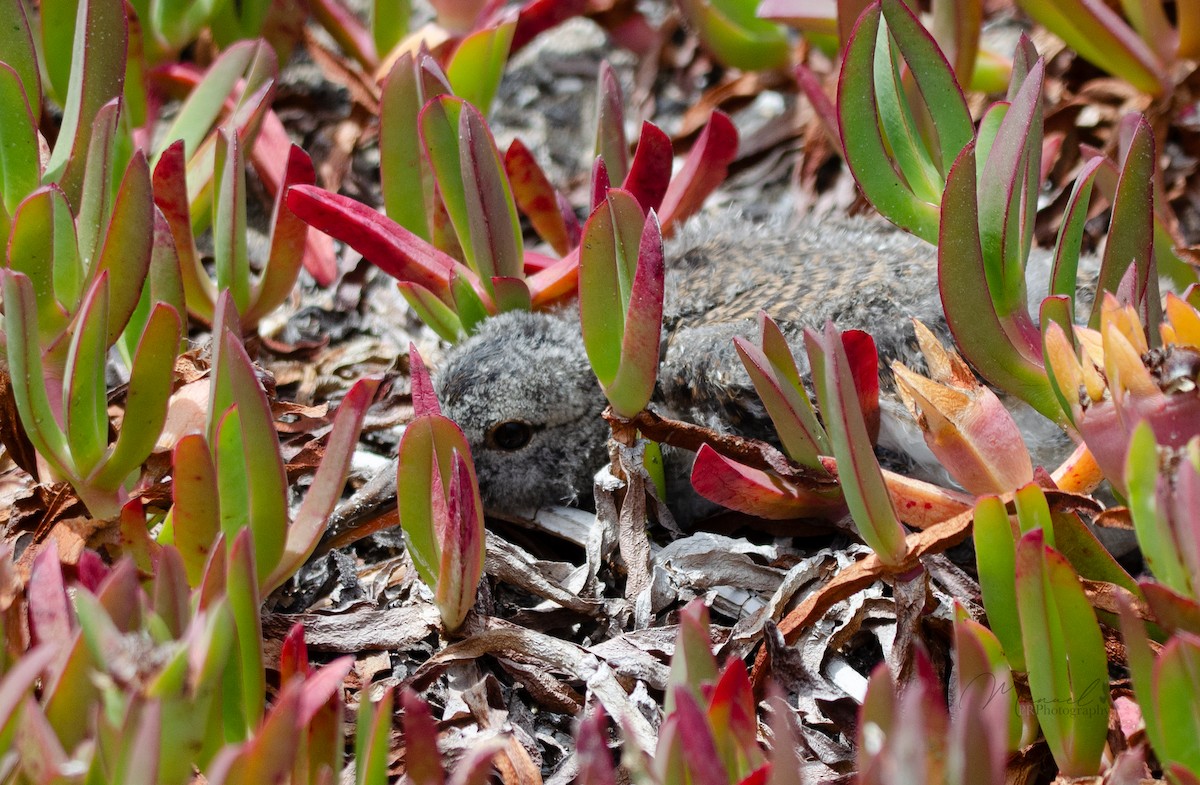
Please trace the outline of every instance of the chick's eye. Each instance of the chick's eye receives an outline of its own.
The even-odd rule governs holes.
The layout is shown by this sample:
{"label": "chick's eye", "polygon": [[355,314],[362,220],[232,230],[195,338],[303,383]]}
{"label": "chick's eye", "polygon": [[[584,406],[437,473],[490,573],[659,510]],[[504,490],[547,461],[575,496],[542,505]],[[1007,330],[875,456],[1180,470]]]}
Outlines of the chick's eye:
{"label": "chick's eye", "polygon": [[501,450],[514,451],[522,448],[530,442],[533,434],[533,427],[530,423],[519,420],[512,420],[495,424],[487,433],[487,442],[492,446]]}

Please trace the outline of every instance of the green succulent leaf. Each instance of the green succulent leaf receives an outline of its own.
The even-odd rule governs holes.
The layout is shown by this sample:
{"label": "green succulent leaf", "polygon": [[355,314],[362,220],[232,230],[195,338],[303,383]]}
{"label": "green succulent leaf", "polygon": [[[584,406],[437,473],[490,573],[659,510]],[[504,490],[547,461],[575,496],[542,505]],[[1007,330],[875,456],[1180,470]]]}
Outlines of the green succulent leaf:
{"label": "green succulent leaf", "polygon": [[[235,672],[227,680],[240,698],[240,708],[234,720],[228,712],[226,718],[226,734],[234,739],[246,737],[262,724],[266,694],[265,674],[263,668],[261,608],[262,601],[255,566],[260,560],[256,557],[252,530],[244,528],[233,539],[227,555],[226,591],[236,630],[237,659]],[[277,701],[275,710],[280,709]]]}
{"label": "green succulent leaf", "polygon": [[[103,106],[123,93],[128,35],[123,0],[79,0],[77,16],[72,27],[74,35],[69,57],[60,45],[64,31],[60,26],[46,37],[45,28],[53,22],[51,18],[43,17],[45,60],[52,81],[61,96],[61,87],[54,75],[69,62],[70,74],[63,106],[63,118],[57,142],[46,165],[45,181],[58,183],[72,202],[77,202],[82,184],[88,143],[97,114]],[[71,5],[57,2],[54,7]]]}
{"label": "green succulent leaf", "polygon": [[[24,3],[20,0],[6,0],[0,6],[0,12],[8,22],[0,32],[0,59],[16,76],[26,102],[26,111],[32,113],[32,129],[41,120],[42,94],[41,76],[38,61],[38,54]],[[6,107],[4,117],[14,117]],[[47,4],[43,4],[42,8],[44,14]],[[16,206],[9,205],[10,212]],[[49,5],[57,4],[52,0]]]}
{"label": "green succulent leaf", "polygon": [[78,201],[79,207],[77,222],[79,253],[86,266],[90,266],[96,256],[104,229],[110,222],[119,179],[117,173],[123,170],[118,161],[121,114],[121,102],[115,99],[103,105],[97,114],[91,131],[81,195]]}
{"label": "green succulent leaf", "polygon": [[471,245],[475,262],[474,268],[484,280],[497,277],[520,278],[523,272],[523,248],[521,227],[511,189],[504,171],[503,163],[483,116],[469,103],[463,103],[458,120],[459,151],[469,235],[459,234],[460,241]]}
{"label": "green succulent leaf", "polygon": [[411,282],[401,281],[397,285],[405,300],[421,320],[443,339],[451,343],[455,343],[462,338],[465,333],[462,323],[455,311],[448,306],[427,288]]}
{"label": "green succulent leaf", "polygon": [[1081,170],[1073,186],[1056,241],[1054,265],[1049,294],[1066,296],[1070,299],[1072,320],[1078,279],[1077,271],[1081,245],[1087,217],[1088,208],[1096,176],[1103,160],[1098,158],[1087,162]]}
{"label": "green succulent leaf", "polygon": [[881,7],[873,5],[859,18],[844,54],[842,70],[839,78],[838,111],[842,148],[848,165],[863,192],[879,212],[898,225],[931,242],[935,241],[938,232],[939,212],[936,204],[918,198],[898,171],[888,150],[889,141],[881,134],[881,117],[880,98],[877,91],[877,79],[891,81],[891,75],[877,75],[875,71],[875,55],[880,33]]}
{"label": "green succulent leaf", "polygon": [[37,305],[37,341],[44,347],[48,347],[63,334],[84,293],[84,274],[78,254],[74,217],[65,196],[57,186],[51,185],[38,189],[20,204],[14,216],[8,247],[9,268],[28,277]]}
{"label": "green succulent leaf", "polygon": [[120,336],[138,304],[149,269],[153,249],[155,213],[149,168],[144,156],[139,150],[129,163],[114,201],[110,220],[102,242],[93,264],[92,278],[107,270],[111,280],[121,281],[121,285],[111,290],[106,344],[111,347]]}
{"label": "green succulent leaf", "polygon": [[1035,20],[1065,40],[1069,46],[1095,65],[1128,81],[1140,90],[1158,96],[1167,90],[1167,73],[1165,68],[1143,40],[1108,6],[1088,0],[1018,0],[1018,5]]}
{"label": "green succulent leaf", "polygon": [[73,472],[74,466],[67,438],[58,421],[44,382],[43,367],[37,327],[38,309],[32,284],[26,275],[12,270],[0,270],[0,279],[3,283],[4,323],[10,379],[13,383],[12,392],[25,430],[36,450],[56,472],[69,477]]}
{"label": "green succulent leaf", "polygon": [[1098,768],[1107,737],[1109,706],[1107,660],[1101,631],[1089,603],[1070,564],[1059,553],[1045,545],[1045,535],[1040,529],[1026,533],[1016,547],[1016,594],[1034,708],[1060,771],[1067,776],[1088,776]]}
{"label": "green succulent leaf", "polygon": [[[1024,400],[1048,418],[1062,421],[1065,417],[1042,366],[1025,355],[1005,327],[989,292],[989,279],[980,242],[974,146],[968,144],[949,173],[943,201],[943,219],[938,247],[938,277],[948,324],[963,355],[987,380]],[[1030,347],[1022,336],[1022,345],[1027,351]],[[1036,341],[1040,356],[1040,336]]]}
{"label": "green succulent leaf", "polygon": [[[21,201],[39,186],[41,178],[39,145],[36,124],[20,75],[6,63],[0,61],[0,114],[7,119],[0,129],[0,193],[7,216],[13,214]],[[0,52],[5,44],[0,34]],[[8,32],[7,26],[0,26]]]}
{"label": "green succulent leaf", "polygon": [[217,136],[215,172],[218,178],[216,197],[213,204],[213,226],[214,254],[218,290],[228,290],[240,314],[249,312],[251,287],[247,240],[246,196],[245,165],[240,143],[236,134],[230,135],[219,129]]}
{"label": "green succulent leaf", "polygon": [[1130,511],[1138,541],[1147,565],[1158,581],[1180,593],[1190,594],[1192,581],[1174,538],[1168,511],[1159,508],[1159,459],[1156,439],[1149,423],[1144,421],[1137,425],[1130,440],[1128,456],[1125,465],[1125,479]]}
{"label": "green succulent leaf", "polygon": [[705,48],[724,64],[747,71],[766,70],[784,67],[790,59],[790,49],[785,31],[778,25],[755,15],[757,3],[752,0],[684,0],[681,6],[688,20],[694,25]]}
{"label": "green succulent leaf", "polygon": [[899,564],[908,553],[904,530],[898,519],[876,458],[851,371],[850,364],[841,336],[831,322],[826,324],[823,336],[811,330],[805,330],[805,342],[813,377],[813,383],[839,469],[839,479],[845,500],[860,535],[885,564]]}
{"label": "green succulent leaf", "polygon": [[515,19],[473,32],[461,41],[451,57],[445,70],[454,94],[462,98],[485,114],[489,112],[508,58],[516,24]]}
{"label": "green succulent leaf", "polygon": [[436,587],[441,560],[440,542],[434,529],[434,502],[430,493],[434,472],[442,472],[437,447],[441,446],[449,451],[466,444],[464,436],[460,439],[461,431],[451,421],[439,415],[427,415],[416,419],[407,426],[401,443],[397,482],[399,515],[405,536],[406,546],[423,581],[430,587]]}
{"label": "green succulent leaf", "polygon": [[94,282],[76,316],[68,351],[66,374],[63,386],[63,419],[75,470],[81,478],[86,477],[98,466],[107,446],[108,425],[107,408],[107,391],[105,375],[106,353],[105,333],[107,328],[110,285],[107,273],[102,271]]}
{"label": "green succulent leaf", "polygon": [[1015,670],[1024,671],[1026,667],[1013,578],[1015,571],[1015,540],[1009,516],[1003,503],[997,497],[989,496],[981,499],[976,504],[974,518],[977,569],[981,589],[990,627],[1003,647],[1004,654]]}
{"label": "green succulent leaf", "polygon": [[[388,785],[388,755],[393,716],[394,691],[387,689],[379,701],[372,701],[367,697],[360,701],[358,714],[355,725],[355,785]],[[406,763],[410,771],[422,762],[422,757]],[[417,785],[429,785],[426,781],[410,774]],[[404,716],[406,721],[410,715],[406,709]],[[406,731],[406,737],[411,738]]]}
{"label": "green succulent leaf", "polygon": [[132,365],[122,426],[111,452],[100,469],[90,481],[100,488],[116,488],[149,457],[158,440],[166,420],[169,399],[173,389],[175,360],[183,333],[183,323],[177,311],[166,303],[160,303],[153,308],[143,330]]}
{"label": "green succulent leaf", "polygon": [[[1108,237],[1098,283],[1098,290],[1116,292],[1131,265],[1134,269],[1132,301],[1140,313],[1151,347],[1159,343],[1159,325],[1162,315],[1153,247],[1154,235],[1153,229],[1155,196],[1153,183],[1156,161],[1153,133],[1145,118],[1139,118],[1125,155],[1114,199]],[[1093,329],[1099,326],[1101,297],[1097,296],[1090,322]]]}

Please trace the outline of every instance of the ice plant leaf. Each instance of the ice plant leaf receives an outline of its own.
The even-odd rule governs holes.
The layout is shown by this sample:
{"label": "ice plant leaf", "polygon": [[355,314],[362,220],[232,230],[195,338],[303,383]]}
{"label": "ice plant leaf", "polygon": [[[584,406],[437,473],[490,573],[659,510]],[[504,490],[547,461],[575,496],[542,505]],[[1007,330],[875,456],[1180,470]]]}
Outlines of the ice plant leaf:
{"label": "ice plant leaf", "polygon": [[1018,5],[1036,21],[1064,39],[1070,47],[1097,66],[1126,80],[1142,91],[1157,96],[1167,91],[1167,71],[1147,45],[1112,9],[1102,3],[1091,0],[1018,0]]}
{"label": "ice plant leaf", "polygon": [[[991,701],[997,701],[1007,706],[1007,734],[1005,749],[1011,752],[1019,748],[1022,728],[1016,692],[1009,663],[1000,641],[990,629],[966,617],[956,619],[954,623],[954,649],[956,660],[955,670],[958,700],[962,701],[973,691],[984,706]],[[956,609],[962,609],[956,602]]]}
{"label": "ice plant leaf", "polygon": [[616,776],[606,738],[607,716],[602,705],[598,705],[580,723],[576,738],[576,753],[579,764],[578,782],[582,785],[617,785]]}
{"label": "ice plant leaf", "polygon": [[427,288],[407,281],[401,281],[396,285],[405,300],[421,320],[425,324],[446,341],[453,343],[461,339],[465,332],[461,321],[456,312]]}
{"label": "ice plant leaf", "polygon": [[213,220],[214,262],[218,290],[229,290],[234,304],[241,314],[248,312],[250,305],[250,273],[247,243],[246,187],[244,162],[240,143],[236,134],[229,135],[220,129],[217,134],[215,174],[219,181],[213,206]]}
{"label": "ice plant leaf", "polygon": [[636,271],[634,275],[626,309],[624,334],[622,342],[620,366],[611,384],[605,387],[605,393],[616,412],[627,417],[634,416],[648,405],[653,394],[657,375],[659,345],[662,326],[665,271],[661,231],[656,217],[652,211],[645,222],[638,250]]}
{"label": "ice plant leaf", "polygon": [[69,59],[46,52],[47,69],[61,69],[64,62],[70,62],[70,75],[63,104],[64,113],[57,141],[46,166],[44,181],[58,183],[72,202],[78,199],[83,179],[87,148],[96,115],[104,104],[121,95],[124,84],[128,35],[124,4],[121,0],[82,0],[78,4],[72,49]]}
{"label": "ice plant leaf", "polygon": [[567,208],[565,200],[553,187],[529,150],[519,139],[514,139],[505,156],[505,170],[517,205],[529,219],[535,230],[558,254],[565,255],[578,244],[581,230],[573,211]]}
{"label": "ice plant leaf", "polygon": [[113,206],[110,222],[92,268],[94,276],[105,270],[109,271],[111,280],[121,281],[121,285],[113,288],[110,297],[107,345],[115,343],[137,307],[150,263],[153,246],[154,226],[153,198],[148,165],[142,151],[134,154],[125,172]]}
{"label": "ice plant leaf", "polygon": [[441,415],[442,411],[435,394],[431,377],[421,356],[414,345],[410,341],[409,348],[409,361],[411,384],[411,396],[413,401],[414,415],[418,417],[426,415]]}
{"label": "ice plant leaf", "polygon": [[469,459],[454,449],[447,495],[447,526],[441,546],[441,558],[435,596],[442,618],[448,629],[458,629],[474,603],[478,585],[483,573],[484,551],[484,533],[483,510],[473,466]]}
{"label": "ice plant leaf", "polygon": [[253,286],[250,305],[242,319],[248,324],[255,324],[285,301],[295,286],[302,264],[308,226],[288,208],[285,198],[288,189],[295,184],[314,185],[316,176],[311,159],[299,146],[292,145],[289,151],[283,184],[276,195],[271,223],[272,228],[270,249],[261,278]]}
{"label": "ice plant leaf", "polygon": [[673,151],[669,137],[656,126],[648,122],[644,122],[629,170],[620,188],[629,192],[641,206],[643,213],[660,209],[670,184],[673,159]]}
{"label": "ice plant leaf", "polygon": [[454,95],[459,96],[485,114],[489,112],[508,57],[516,24],[515,20],[511,20],[473,32],[461,41],[451,57],[446,70]]}
{"label": "ice plant leaf", "polygon": [[674,688],[682,687],[690,691],[698,700],[703,694],[702,688],[715,682],[718,677],[717,662],[713,654],[709,628],[710,620],[708,608],[702,599],[698,598],[689,602],[680,613],[678,630],[675,643],[675,652],[672,658],[668,690],[664,710],[668,716],[673,712],[676,704]]}
{"label": "ice plant leaf", "polygon": [[81,193],[77,200],[78,206],[77,224],[79,253],[86,265],[90,265],[95,257],[100,237],[112,214],[116,172],[119,168],[117,147],[121,140],[118,127],[120,103],[116,98],[100,108],[95,118],[87,151],[88,164],[85,169]]}
{"label": "ice plant leaf", "polygon": [[175,447],[173,459],[172,509],[170,515],[171,526],[174,532],[173,542],[183,558],[190,586],[198,586],[220,531],[219,504],[216,473],[208,444],[200,434],[189,434],[181,438]]}
{"label": "ice plant leaf", "polygon": [[[388,688],[378,702],[373,702],[367,697],[360,701],[355,734],[355,759],[357,763],[355,773],[355,785],[387,785],[389,744],[393,720],[394,691]],[[413,776],[414,785],[442,785],[426,783]],[[409,773],[413,771],[414,760],[406,763]]]}
{"label": "ice plant leaf", "polygon": [[[831,453],[824,430],[817,421],[815,412],[801,383],[791,353],[787,352],[782,364],[776,364],[760,349],[739,336],[734,338],[735,348],[755,387],[757,393],[771,418],[775,431],[789,458],[813,469],[821,467],[820,455]],[[775,325],[765,314],[759,314],[764,334],[763,342],[767,342],[767,331]]]}
{"label": "ice plant leaf", "polygon": [[664,196],[660,211],[664,233],[670,235],[674,227],[698,211],[706,199],[726,178],[729,164],[735,159],[738,147],[738,133],[732,121],[724,112],[714,111],[686,159],[681,170],[671,181]]}
{"label": "ice plant leaf", "polygon": [[220,117],[227,99],[236,93],[239,84],[243,79],[243,90],[255,91],[260,87],[264,74],[269,74],[271,69],[259,64],[263,60],[271,60],[274,56],[266,41],[240,41],[226,48],[202,76],[196,75],[196,82],[171,124],[163,134],[162,141],[156,150],[156,165],[167,148],[179,142],[183,143],[183,154],[189,159],[196,155],[203,141]]}
{"label": "ice plant leaf", "polygon": [[598,79],[596,112],[597,122],[595,152],[596,157],[604,161],[607,170],[615,181],[623,181],[628,171],[628,145],[625,134],[624,100],[618,78],[608,61],[604,59],[600,66]]}
{"label": "ice plant leaf", "polygon": [[741,780],[767,762],[757,741],[757,721],[753,691],[745,664],[740,658],[731,658],[722,671],[720,677],[711,694],[707,713],[715,744],[725,768],[733,778]]}
{"label": "ice plant leaf", "polygon": [[707,445],[702,445],[693,464],[691,478],[692,487],[703,497],[726,508],[769,520],[787,520],[805,517],[818,517],[844,510],[845,506],[839,495],[828,496],[807,491],[796,487],[770,473],[738,463],[721,455]]}
{"label": "ice plant leaf", "polygon": [[445,302],[449,303],[449,283],[452,272],[457,269],[465,271],[460,263],[387,217],[353,199],[326,191],[315,186],[297,185],[289,188],[287,202],[290,209],[311,226],[349,245],[394,278],[423,286]]}
{"label": "ice plant leaf", "polygon": [[974,515],[977,569],[985,607],[991,629],[1002,645],[1005,655],[1015,670],[1025,671],[1025,660],[1013,581],[1015,566],[1015,541],[1009,518],[1003,503],[996,496],[987,496],[977,502]]}
{"label": "ice plant leaf", "polygon": [[979,176],[978,195],[979,234],[989,290],[997,313],[1019,349],[1029,352],[1021,343],[1032,335],[1025,299],[1024,263],[1030,248],[1038,187],[1037,176],[1042,134],[1042,116],[1041,95],[1045,64],[1039,60],[1032,67],[999,127]]}
{"label": "ice plant leaf", "polygon": [[1143,421],[1134,429],[1125,466],[1125,481],[1130,512],[1139,544],[1147,565],[1157,580],[1180,593],[1190,594],[1192,580],[1183,562],[1170,525],[1169,511],[1159,508],[1158,484],[1160,479],[1158,449],[1150,423]]}
{"label": "ice plant leaf", "polygon": [[[28,112],[32,112],[30,128],[34,128],[41,118],[42,96],[41,77],[38,64],[38,56],[24,3],[19,0],[6,0],[0,7],[5,19],[9,21],[0,32],[0,60],[13,71],[21,88]],[[15,117],[6,111],[5,117]],[[16,205],[10,205],[10,212]]]}
{"label": "ice plant leaf", "polygon": [[101,468],[89,481],[100,488],[114,490],[149,457],[162,431],[166,419],[168,402],[173,389],[175,360],[183,331],[182,319],[174,308],[164,303],[158,303],[152,310],[142,332],[132,364],[122,425],[116,441]]}
{"label": "ice plant leaf", "polygon": [[249,485],[249,523],[254,535],[258,582],[262,584],[279,562],[284,550],[287,515],[287,482],[269,404],[241,340],[227,331],[223,337],[222,356],[226,368],[217,371],[227,375],[241,424],[242,447]]}
{"label": "ice plant leaf", "polygon": [[937,238],[939,216],[937,205],[919,199],[894,167],[886,142],[880,131],[880,119],[873,63],[880,29],[881,8],[874,4],[859,18],[845,53],[839,82],[838,105],[842,147],[847,163],[864,194],[881,213],[903,228],[931,242]]}
{"label": "ice plant leaf", "polygon": [[241,702],[240,720],[243,725],[231,727],[230,722],[237,723],[237,719],[226,716],[226,734],[234,733],[234,738],[243,737],[261,724],[264,711],[266,686],[262,650],[262,629],[260,611],[262,600],[256,575],[256,558],[251,529],[242,529],[232,541],[227,558],[226,592],[237,630],[237,667],[232,677]]}
{"label": "ice plant leaf", "polygon": [[636,262],[636,251],[643,229],[641,209],[629,193],[613,189],[596,208],[585,224],[580,252],[579,271],[580,309],[585,347],[592,367],[603,386],[611,384],[618,373],[625,328],[624,317]]}
{"label": "ice plant leaf", "polygon": [[[1153,236],[1155,148],[1151,129],[1144,117],[1139,117],[1122,168],[1115,195],[1109,233],[1098,283],[1098,290],[1117,292],[1122,279],[1132,264],[1134,270],[1133,305],[1137,308],[1149,337],[1156,345],[1161,312],[1157,273],[1154,263]],[[1098,328],[1103,297],[1096,297],[1089,326]]]}
{"label": "ice plant leaf", "polygon": [[471,245],[476,269],[485,282],[495,277],[518,277],[522,276],[523,250],[522,235],[513,197],[496,145],[483,117],[475,107],[468,103],[463,103],[458,119],[459,152],[468,231],[465,236],[458,226],[460,243]]}
{"label": "ice plant leaf", "polygon": [[379,386],[379,380],[361,378],[351,388],[339,404],[323,457],[306,495],[287,531],[282,555],[263,585],[264,593],[272,591],[293,575],[315,550],[329,517],[342,494],[364,418]]}
{"label": "ice plant leaf", "polygon": [[483,547],[483,509],[466,439],[456,424],[441,415],[428,414],[416,418],[406,429],[400,445],[397,479],[398,513],[408,549],[422,578],[435,592],[440,613],[449,630],[459,626],[473,602],[474,590],[482,573]]}
{"label": "ice plant leaf", "polygon": [[162,151],[154,168],[152,187],[156,207],[160,210],[170,227],[179,264],[188,311],[207,323],[213,320],[213,305],[216,300],[216,287],[202,265],[194,241],[190,209],[187,193],[185,148],[182,140],[178,140]]}
{"label": "ice plant leaf", "polygon": [[805,330],[805,342],[813,375],[813,383],[839,468],[839,480],[848,506],[861,536],[885,564],[899,563],[907,553],[904,531],[897,517],[872,448],[867,425],[860,406],[845,349],[839,333],[829,322],[821,336],[811,330]]}
{"label": "ice plant leaf", "polygon": [[431,240],[429,213],[434,199],[432,173],[423,157],[423,148],[418,127],[418,116],[426,101],[439,93],[451,93],[451,88],[441,70],[428,56],[405,53],[395,63],[383,84],[380,101],[380,171],[385,211],[392,219],[423,239]]}
{"label": "ice plant leaf", "polygon": [[1109,707],[1107,663],[1103,638],[1091,607],[1070,564],[1059,553],[1046,546],[1044,532],[1034,529],[1023,536],[1016,548],[1016,590],[1030,689],[1040,724],[1060,770],[1067,776],[1088,776],[1097,770],[1106,741]]}
{"label": "ice plant leaf", "polygon": [[407,772],[414,785],[444,785],[445,775],[437,749],[438,732],[428,704],[410,689],[404,689],[400,695],[400,701],[403,712],[402,724],[407,748],[406,763]]}
{"label": "ice plant leaf", "polygon": [[779,25],[758,17],[755,13],[755,4],[729,0],[683,0],[681,7],[690,24],[694,26],[704,47],[724,64],[749,71],[768,70],[785,66],[790,58],[790,49],[785,32]]}
{"label": "ice plant leaf", "polygon": [[[10,215],[17,209],[18,203],[38,187],[41,178],[37,129],[20,77],[7,63],[0,63],[0,113],[8,119],[0,130],[0,191],[6,213]],[[16,13],[20,13],[20,3],[16,1]],[[10,28],[3,26],[7,33]]]}
{"label": "ice plant leaf", "polygon": [[37,327],[38,310],[33,288],[28,277],[19,272],[3,269],[0,274],[3,283],[4,323],[10,379],[13,383],[12,391],[24,428],[35,448],[54,470],[65,476],[70,476],[73,466],[68,441],[58,421],[44,382],[43,367]]}
{"label": "ice plant leaf", "polygon": [[943,219],[938,247],[939,285],[948,323],[958,345],[967,360],[990,382],[1024,400],[1048,418],[1060,420],[1064,417],[1043,368],[1024,354],[1030,346],[1018,347],[1003,325],[989,290],[987,273],[980,241],[974,145],[967,145],[950,171],[943,200]]}
{"label": "ice plant leaf", "polygon": [[[68,353],[63,392],[64,426],[76,471],[85,477],[96,467],[107,445],[108,420],[105,375],[105,357],[107,346],[105,342],[109,301],[109,280],[107,272],[101,272],[91,287],[77,315]],[[95,515],[107,514],[96,510]]]}

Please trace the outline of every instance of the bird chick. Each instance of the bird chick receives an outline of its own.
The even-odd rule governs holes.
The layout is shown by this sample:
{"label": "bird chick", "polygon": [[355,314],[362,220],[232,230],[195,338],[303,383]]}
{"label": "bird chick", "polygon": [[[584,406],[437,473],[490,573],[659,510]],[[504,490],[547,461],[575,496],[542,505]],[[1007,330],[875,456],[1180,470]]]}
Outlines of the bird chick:
{"label": "bird chick", "polygon": [[[756,337],[755,314],[763,308],[779,323],[792,347],[802,376],[809,377],[801,339],[803,330],[832,320],[840,329],[863,329],[873,334],[884,368],[897,359],[918,370],[923,369],[910,319],[920,319],[945,341],[949,338],[938,291],[936,248],[881,221],[847,219],[809,220],[790,228],[782,219],[756,225],[729,211],[695,218],[665,245],[667,263],[663,355],[655,405],[669,416],[762,439],[772,434],[771,424],[731,343],[734,336]],[[449,350],[434,385],[446,414],[461,426],[471,447],[485,507],[495,512],[512,514],[558,503],[570,503],[591,493],[593,474],[605,461],[608,427],[599,416],[607,403],[587,362],[576,308],[540,313],[510,312],[487,320],[477,333]],[[882,401],[880,446],[924,468],[925,476],[941,471],[903,405],[889,392]]]}

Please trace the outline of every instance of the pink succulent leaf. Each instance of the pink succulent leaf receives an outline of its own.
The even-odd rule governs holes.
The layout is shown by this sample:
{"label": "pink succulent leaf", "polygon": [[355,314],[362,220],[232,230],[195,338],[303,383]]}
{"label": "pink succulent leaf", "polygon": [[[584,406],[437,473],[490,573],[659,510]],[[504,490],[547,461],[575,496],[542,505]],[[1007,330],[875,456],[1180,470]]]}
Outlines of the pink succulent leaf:
{"label": "pink succulent leaf", "polygon": [[617,413],[630,417],[645,408],[653,394],[657,372],[659,347],[662,324],[665,277],[665,267],[661,232],[657,218],[652,211],[645,222],[639,246],[637,266],[631,288],[621,349],[620,367],[612,383],[605,390]]}
{"label": "pink succulent leaf", "polygon": [[455,629],[460,626],[474,603],[478,585],[483,573],[484,549],[484,533],[483,512],[473,468],[456,449],[453,456],[447,514],[447,525],[441,545],[441,562],[436,594],[439,610],[448,628]]}
{"label": "pink succulent leaf", "polygon": [[529,0],[520,8],[511,46],[511,53],[516,53],[543,32],[549,30],[567,20],[583,14],[587,8],[587,0]]}
{"label": "pink succulent leaf", "polygon": [[595,709],[581,721],[577,735],[576,754],[579,761],[579,769],[578,780],[581,785],[617,785],[615,772],[612,762],[612,755],[607,746],[607,716],[602,706],[598,704]]}
{"label": "pink succulent leaf", "polygon": [[738,133],[732,121],[726,114],[715,110],[687,157],[681,170],[672,180],[663,198],[660,212],[663,217],[664,232],[669,235],[675,226],[685,220],[700,209],[706,199],[726,178],[729,166],[736,157],[738,146]]}
{"label": "pink succulent leaf", "polygon": [[660,210],[670,184],[673,162],[673,152],[670,138],[655,125],[645,122],[628,172],[622,183],[621,188],[631,193],[641,206],[643,213]]}
{"label": "pink succulent leaf", "polygon": [[603,203],[611,186],[606,163],[602,157],[597,156],[592,168],[590,209],[593,213],[599,205]]}
{"label": "pink succulent leaf", "polygon": [[575,243],[577,246],[579,227],[573,212],[565,213],[561,208],[564,198],[553,187],[531,152],[519,139],[514,139],[505,156],[505,168],[517,205],[529,219],[535,230],[560,256],[567,254],[572,247],[572,231],[567,219],[574,222]]}
{"label": "pink succulent leaf", "polygon": [[343,656],[321,667],[312,674],[306,674],[301,687],[296,717],[297,725],[302,728],[307,728],[314,717],[339,691],[354,665],[354,658],[350,656]]}
{"label": "pink succulent leaf", "polygon": [[623,181],[628,172],[628,145],[625,135],[625,126],[624,101],[619,82],[611,66],[607,61],[602,61],[599,72],[597,96],[597,117],[596,150],[597,157],[604,161],[606,168],[612,175],[612,179]]}
{"label": "pink succulent leaf", "polygon": [[307,648],[304,637],[304,624],[296,621],[285,636],[280,648],[280,682],[286,684],[294,678],[306,678],[309,672],[309,664]]}
{"label": "pink succulent leaf", "polygon": [[441,415],[441,408],[435,394],[431,377],[423,359],[414,345],[410,341],[409,350],[409,362],[414,412],[415,417],[433,414]]}
{"label": "pink succulent leaf", "polygon": [[420,285],[433,292],[444,301],[448,301],[450,275],[457,270],[474,276],[454,259],[369,207],[350,198],[328,192],[314,186],[298,185],[288,189],[287,206],[311,226],[349,245],[394,278]]}
{"label": "pink succulent leaf", "polygon": [[405,760],[407,773],[414,785],[445,785],[445,775],[437,745],[438,731],[427,703],[411,690],[406,688],[400,694],[400,703],[403,710],[402,727],[408,753]]}
{"label": "pink succulent leaf", "polygon": [[722,456],[705,444],[700,449],[694,462],[691,477],[692,487],[704,498],[730,509],[770,520],[781,520],[834,514],[845,508],[840,499],[818,495],[794,487],[772,474],[740,464]]}

